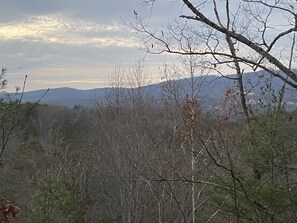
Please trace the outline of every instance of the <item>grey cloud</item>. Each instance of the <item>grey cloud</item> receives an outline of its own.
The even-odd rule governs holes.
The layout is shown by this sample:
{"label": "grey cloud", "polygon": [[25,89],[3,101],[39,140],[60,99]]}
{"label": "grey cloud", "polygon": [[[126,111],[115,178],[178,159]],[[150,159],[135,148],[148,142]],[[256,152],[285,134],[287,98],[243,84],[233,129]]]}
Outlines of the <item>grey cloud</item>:
{"label": "grey cloud", "polygon": [[[150,20],[157,23],[161,21],[167,21],[167,16],[177,16],[176,4],[169,1],[158,1],[151,15],[150,8],[141,8],[141,0],[49,0],[45,1],[39,0],[1,0],[0,15],[0,25],[4,25],[3,36],[7,35],[5,27],[10,30],[15,28],[20,29],[26,25],[30,32],[25,31],[12,33],[9,38],[0,40],[0,48],[1,52],[0,56],[1,66],[7,67],[10,86],[20,85],[25,74],[29,74],[35,83],[43,82],[51,79],[51,83],[70,79],[74,81],[78,80],[83,77],[91,79],[102,78],[103,81],[107,73],[112,71],[114,67],[120,64],[130,64],[135,58],[143,57],[145,53],[124,44],[117,44],[117,41],[128,39],[130,35],[130,31],[127,27],[111,30],[96,27],[96,25],[106,27],[111,25],[122,26],[122,19],[128,22],[133,19],[133,10],[137,11],[139,15],[149,17]],[[50,20],[44,20],[45,26],[48,30],[43,30],[43,23],[36,22],[36,18],[43,15]],[[62,18],[58,22],[59,28],[50,26],[55,23],[50,24],[57,14],[57,19]],[[155,57],[151,57],[149,61],[155,66],[163,61],[158,61]],[[102,38],[112,40],[107,44],[96,44]],[[73,39],[72,43],[66,42]]]}
{"label": "grey cloud", "polygon": [[[144,8],[141,0],[46,0],[48,1],[40,0],[2,0],[0,10],[0,21],[5,22],[19,18],[22,16],[35,15],[40,15],[56,13],[61,13],[71,17],[85,19],[90,19],[95,21],[107,23],[109,22],[116,21],[120,22],[121,18],[127,20],[133,16],[134,9],[142,15],[151,16],[151,8],[149,7]],[[176,15],[177,11],[175,9],[180,7],[176,7],[177,3],[165,1],[157,1],[153,9],[153,15],[161,15],[165,17],[169,15]]]}
{"label": "grey cloud", "polygon": [[[34,42],[14,41],[4,41],[0,42],[1,48],[0,60],[1,62],[0,66],[6,67],[8,70],[7,77],[11,88],[22,83],[24,75],[34,73],[33,78],[31,74],[31,79],[37,79],[38,70],[42,70],[45,76],[41,77],[39,74],[39,78],[59,81],[65,79],[68,74],[58,73],[54,73],[50,70],[68,69],[69,70],[73,69],[73,78],[83,78],[76,69],[86,70],[91,69],[98,69],[98,72],[96,72],[97,78],[103,77],[107,75],[105,71],[107,69],[111,72],[114,67],[120,64],[130,63],[133,58],[136,58],[144,54],[134,48],[116,47],[110,46],[106,47],[82,46],[72,46],[61,44],[46,44]],[[88,77],[86,73],[84,76],[90,78],[95,72],[89,74]]]}
{"label": "grey cloud", "polygon": [[116,19],[117,21],[119,17],[128,15],[132,13],[134,8],[140,5],[140,0],[120,0],[122,1],[114,0],[72,0],[51,0],[47,1],[37,0],[28,0],[24,1],[16,0],[2,0],[1,2],[0,15],[2,22],[6,20],[20,17],[22,15],[38,15],[56,13],[63,13],[74,16],[74,17],[99,19],[106,21]]}
{"label": "grey cloud", "polygon": [[113,46],[99,47],[95,47],[91,45],[79,46],[75,46],[60,44],[46,44],[34,42],[12,41],[1,41],[1,52],[0,57],[1,65],[11,69],[15,69],[19,67],[28,68],[36,67],[67,66],[76,65],[86,66],[106,63],[111,64],[126,60],[128,54],[131,58],[141,52],[134,48]]}

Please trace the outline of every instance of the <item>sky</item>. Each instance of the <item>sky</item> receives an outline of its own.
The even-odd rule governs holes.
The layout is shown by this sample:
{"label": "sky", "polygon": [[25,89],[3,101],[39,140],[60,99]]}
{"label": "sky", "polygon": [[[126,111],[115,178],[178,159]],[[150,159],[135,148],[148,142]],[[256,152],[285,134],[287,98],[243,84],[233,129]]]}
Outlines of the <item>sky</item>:
{"label": "sky", "polygon": [[162,56],[148,55],[138,48],[140,42],[132,33],[132,29],[124,24],[133,21],[133,15],[135,11],[145,17],[149,17],[150,22],[168,20],[178,16],[180,8],[173,1],[159,1],[153,11],[147,7],[143,7],[141,0],[50,0],[46,1],[38,0],[1,0],[0,6],[0,66],[7,68],[7,74],[8,84],[7,91],[14,91],[16,86],[22,86],[25,75],[28,75],[26,86],[26,91],[39,89],[63,87],[72,87],[80,89],[89,89],[109,86],[109,77],[117,67],[132,64],[137,60],[145,59],[146,65],[152,74],[154,83],[160,81],[159,68],[163,61]]}
{"label": "sky", "polygon": [[[135,31],[127,25],[134,21],[135,12],[151,26],[159,28],[161,23],[165,25],[178,19],[179,15],[188,13],[187,8],[179,0],[156,1],[153,8],[143,5],[143,0],[0,0],[0,66],[7,68],[6,77],[8,81],[7,91],[13,92],[17,86],[22,87],[25,75],[27,74],[26,91],[41,89],[64,87],[71,87],[81,89],[90,89],[110,86],[110,76],[121,67],[128,67],[136,61],[145,59],[145,64],[151,76],[151,82],[161,82],[162,65],[173,61],[173,57],[168,55],[152,55],[140,50],[142,41],[135,35]],[[273,35],[274,29],[280,31],[283,23],[286,18],[283,14],[273,14],[271,22],[272,26],[271,30]],[[282,54],[289,52],[284,46],[288,40],[282,38],[277,49]],[[242,14],[242,21],[236,21],[242,23],[246,22],[246,18]],[[224,1],[217,1],[220,5]],[[210,3],[204,5],[212,7]],[[207,7],[202,9],[208,12]],[[233,4],[234,8],[238,6]]]}

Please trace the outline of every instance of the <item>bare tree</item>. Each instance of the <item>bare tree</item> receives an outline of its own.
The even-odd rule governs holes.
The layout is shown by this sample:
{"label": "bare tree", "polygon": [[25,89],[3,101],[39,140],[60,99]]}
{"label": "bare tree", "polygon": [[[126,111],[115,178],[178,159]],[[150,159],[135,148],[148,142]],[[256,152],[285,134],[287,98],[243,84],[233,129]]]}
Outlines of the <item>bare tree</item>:
{"label": "bare tree", "polygon": [[[277,68],[285,73],[291,80],[287,80],[286,82],[294,86],[294,82],[297,80],[296,73],[289,69],[288,53],[290,48],[286,49],[287,46],[292,46],[290,42],[284,46],[285,52],[280,52],[276,49],[279,45],[282,39],[292,38],[293,34],[297,31],[296,6],[296,2],[288,0],[284,1],[266,1],[242,0],[235,3],[228,0],[221,2],[213,0],[200,3],[193,1],[181,0],[193,15],[180,15],[180,18],[194,21],[200,26],[195,29],[190,25],[185,27],[180,31],[171,32],[171,40],[179,34],[180,38],[174,38],[181,44],[175,45],[170,43],[159,33],[148,30],[141,22],[142,21],[138,16],[138,30],[143,33],[149,34],[150,39],[155,41],[155,46],[160,46],[163,48],[158,48],[160,52],[184,54],[209,55],[218,57],[213,64],[229,64],[235,61],[242,63],[251,67],[255,70],[261,68],[269,72],[285,81],[283,76],[275,72],[272,68]],[[187,42],[191,40],[186,32],[190,32],[202,41],[197,47],[198,51],[187,51],[184,47]],[[221,38],[231,38],[238,53],[235,55],[223,52],[227,43]],[[157,0],[152,0],[145,3],[153,3]],[[278,22],[271,18],[280,18]],[[145,48],[151,51],[151,47]],[[203,50],[204,45],[207,50]],[[278,17],[282,14],[282,18]]]}
{"label": "bare tree", "polygon": [[[290,180],[279,182],[275,177],[285,178],[283,174],[275,170],[276,164],[286,171],[289,160],[280,158],[279,151],[291,151],[292,147],[279,140],[281,126],[279,113],[268,112],[266,121],[261,120],[262,117],[255,117],[248,103],[247,95],[255,86],[245,86],[244,79],[245,72],[263,70],[273,77],[284,81],[278,96],[273,96],[278,106],[280,112],[286,85],[297,90],[297,72],[293,69],[296,64],[296,51],[295,34],[297,30],[297,8],[296,1],[288,0],[284,1],[264,0],[217,1],[213,0],[198,1],[180,0],[183,6],[177,20],[166,26],[152,27],[139,14],[135,13],[135,20],[130,25],[137,33],[143,44],[141,48],[149,53],[156,54],[164,53],[178,55],[182,57],[196,57],[197,64],[202,68],[221,75],[234,70],[236,75],[233,79],[237,82],[237,91],[226,90],[226,100],[235,100],[236,104],[232,103],[233,109],[228,109],[229,114],[217,121],[217,125],[207,131],[194,134],[198,127],[189,128],[190,123],[198,124],[197,120],[191,119],[195,113],[190,113],[185,126],[188,134],[180,134],[186,142],[194,138],[201,142],[203,154],[209,162],[207,170],[214,174],[214,179],[200,178],[189,178],[186,174],[181,181],[198,184],[209,185],[212,189],[227,192],[222,194],[218,208],[208,220],[220,212],[232,212],[231,221],[239,222],[243,219],[255,222],[261,222],[265,219],[269,219],[273,222],[279,222],[282,214],[275,214],[276,207],[273,203],[266,205],[267,199],[254,198],[248,182],[246,175],[256,175],[253,180],[257,184],[262,183],[272,190],[274,184],[278,184],[281,189],[293,184]],[[263,149],[262,144],[270,145],[268,150],[264,149],[269,159],[262,154],[259,162],[250,161],[247,153],[238,150],[238,144],[230,139],[228,128],[229,119],[237,105],[241,105],[241,112],[245,120],[245,124],[248,128],[249,141],[247,149],[253,150],[254,159],[257,153],[254,149]],[[295,207],[292,201],[291,190],[283,189],[291,206],[285,210],[295,219],[294,213]],[[158,0],[141,1],[152,7],[158,7]],[[183,104],[188,108],[184,110],[192,111],[190,105],[196,102],[190,98]],[[264,184],[261,180],[261,171],[254,166],[259,166],[267,180]],[[262,164],[266,162],[270,162],[267,166],[270,172],[268,174]],[[191,151],[197,150],[199,144],[193,144]],[[293,173],[289,171],[287,176],[294,181]],[[249,211],[241,208],[245,205],[252,207]],[[240,169],[243,165],[247,168],[243,174]],[[175,100],[180,103],[180,99],[176,94]],[[291,144],[294,140],[288,139],[287,143]],[[231,201],[232,210],[227,208]],[[191,222],[195,221],[194,215]],[[280,123],[277,127],[274,123]],[[168,181],[173,180],[167,177]],[[192,161],[197,158],[192,157]],[[192,211],[196,210],[192,206]]]}
{"label": "bare tree", "polygon": [[[221,1],[214,0],[198,1],[181,0],[183,7],[178,19],[166,26],[159,26],[159,28],[151,28],[139,14],[135,14],[135,21],[130,24],[138,33],[138,36],[144,44],[140,48],[150,53],[157,54],[164,53],[180,55],[193,55],[198,56],[201,66],[210,69],[214,72],[221,74],[234,70],[237,75],[236,80],[243,114],[249,124],[252,115],[249,112],[246,96],[250,89],[247,89],[243,82],[243,74],[247,71],[255,71],[261,69],[278,78],[291,87],[297,88],[297,77],[296,70],[291,69],[296,65],[296,59],[295,34],[297,30],[297,26],[296,1],[288,0],[284,1],[242,0],[236,2],[227,0]],[[158,0],[148,0],[142,2],[153,7],[158,7]],[[173,8],[177,5],[171,4]],[[187,47],[190,45],[195,47]]]}

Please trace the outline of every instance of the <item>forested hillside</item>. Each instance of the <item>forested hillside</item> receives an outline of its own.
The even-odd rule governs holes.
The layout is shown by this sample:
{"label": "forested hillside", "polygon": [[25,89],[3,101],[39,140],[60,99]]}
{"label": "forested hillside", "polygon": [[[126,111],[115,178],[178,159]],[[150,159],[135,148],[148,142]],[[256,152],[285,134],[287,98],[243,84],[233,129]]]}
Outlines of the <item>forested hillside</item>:
{"label": "forested hillside", "polygon": [[[161,222],[191,222],[193,211],[198,222],[233,222],[237,217],[242,222],[283,222],[296,221],[297,188],[296,163],[296,124],[297,113],[293,111],[289,112],[273,103],[258,104],[262,107],[261,112],[253,113],[249,129],[237,114],[239,106],[237,96],[226,88],[225,100],[219,113],[203,112],[199,109],[202,105],[199,101],[189,98],[189,92],[179,94],[168,86],[161,101],[155,101],[153,97],[141,88],[119,93],[118,88],[111,89],[106,97],[106,103],[90,110],[77,105],[71,109],[62,106],[44,105],[25,104],[14,102],[1,102],[1,110],[2,124],[1,135],[10,137],[1,158],[0,183],[2,202],[15,205],[16,219],[9,215],[13,222]],[[11,124],[22,118],[15,128],[10,132]],[[277,99],[268,91],[263,93]]]}

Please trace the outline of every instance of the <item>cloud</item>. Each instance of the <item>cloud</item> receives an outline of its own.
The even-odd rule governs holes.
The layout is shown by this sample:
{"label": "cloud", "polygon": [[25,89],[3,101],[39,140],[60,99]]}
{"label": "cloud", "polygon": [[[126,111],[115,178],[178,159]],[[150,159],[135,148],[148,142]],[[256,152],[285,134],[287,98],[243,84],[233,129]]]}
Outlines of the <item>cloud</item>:
{"label": "cloud", "polygon": [[138,39],[130,37],[131,31],[123,22],[133,21],[134,10],[141,16],[147,17],[156,24],[168,19],[168,14],[178,16],[176,5],[163,1],[157,1],[152,12],[150,7],[143,8],[140,0],[57,0],[42,1],[38,0],[1,0],[0,15],[0,43],[1,47],[0,64],[8,69],[7,77],[9,82],[8,87],[12,89],[17,85],[22,85],[25,74],[29,75],[27,89],[35,89],[66,85],[74,87],[85,88],[104,86],[107,76],[113,72],[114,67],[120,64],[125,66],[135,59],[146,57],[150,66],[157,67],[163,60],[156,56],[152,57],[137,49]]}
{"label": "cloud", "polygon": [[129,17],[133,14],[133,10],[136,9],[138,10],[141,6],[141,0],[96,0],[50,0],[46,1],[38,0],[1,0],[0,15],[0,21],[3,22],[11,21],[15,20],[21,16],[41,15],[58,14],[62,14],[68,17],[79,19],[87,19],[98,22],[99,20],[103,23],[107,23],[117,21],[119,21],[121,17],[124,18]]}
{"label": "cloud", "polygon": [[71,45],[92,45],[98,47],[112,46],[129,47],[135,47],[135,41],[128,36],[124,27],[115,23],[109,24],[98,24],[94,22],[80,20],[78,21],[64,17],[61,15],[54,14],[52,15],[32,16],[22,20],[3,24],[0,25],[0,40],[17,40],[50,43],[57,43]]}
{"label": "cloud", "polygon": [[[52,88],[65,86],[66,87],[73,87],[83,89],[91,88],[104,87],[107,85],[107,76],[111,71],[109,66],[101,67],[97,66],[91,67],[84,67],[80,65],[74,66],[70,67],[56,67],[50,68],[48,67],[31,69],[27,79],[26,90],[41,89]],[[14,91],[14,86],[21,86],[23,82],[24,74],[21,69],[17,72],[9,72],[7,75],[9,83],[9,91]]]}
{"label": "cloud", "polygon": [[78,86],[82,87],[80,86],[90,87],[90,85],[94,86],[94,88],[98,87],[102,87],[107,85],[106,81],[101,78],[99,79],[89,79],[71,80],[62,80],[64,81],[52,80],[53,81],[48,80],[44,81],[45,80],[31,80],[29,84],[33,86],[37,84],[39,88],[41,84],[42,85],[46,88],[49,86],[74,86],[74,85]]}

